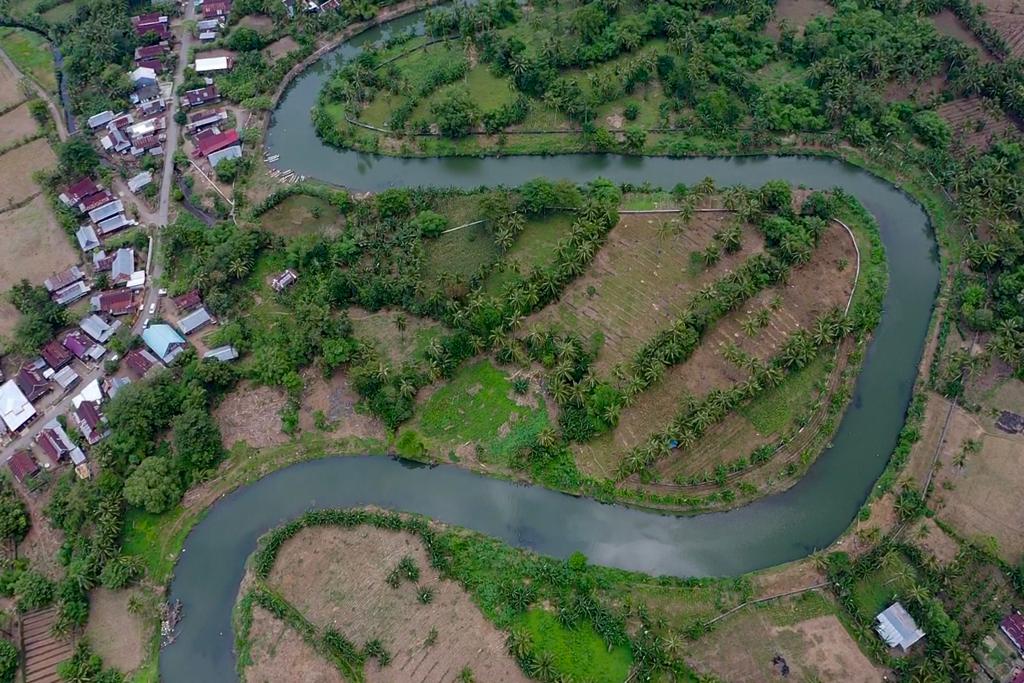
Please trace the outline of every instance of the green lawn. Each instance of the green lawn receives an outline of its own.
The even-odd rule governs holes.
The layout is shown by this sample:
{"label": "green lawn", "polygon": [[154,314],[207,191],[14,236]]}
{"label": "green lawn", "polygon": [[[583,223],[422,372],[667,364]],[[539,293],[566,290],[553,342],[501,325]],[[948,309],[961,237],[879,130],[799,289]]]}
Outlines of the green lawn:
{"label": "green lawn", "polygon": [[47,41],[36,34],[22,29],[4,28],[0,30],[0,46],[9,56],[19,69],[33,78],[45,89],[50,92],[57,92],[57,83],[52,54]]}
{"label": "green lawn", "polygon": [[65,23],[73,18],[79,5],[82,4],[81,0],[73,0],[56,6],[47,11],[42,14],[43,18],[49,22],[55,24],[60,24]]}
{"label": "green lawn", "polygon": [[[571,228],[575,216],[570,213],[556,213],[548,216],[530,220],[505,256],[504,261],[509,265],[516,264],[523,275],[527,274],[533,267],[550,263],[557,243]],[[515,273],[511,270],[500,272],[494,270],[485,283],[485,292],[489,294],[499,294],[504,284],[513,279]]]}
{"label": "green lawn", "polygon": [[[140,556],[145,564],[147,577],[155,584],[162,585],[169,579],[179,551],[195,520],[188,523],[176,524],[191,513],[179,506],[160,515],[153,515],[137,509],[131,509],[126,513],[123,535],[123,552],[127,555]],[[168,529],[178,527],[175,533],[168,537]]]}
{"label": "green lawn", "polygon": [[853,586],[853,596],[859,612],[864,618],[871,620],[900,597],[905,596],[909,588],[915,584],[917,577],[915,568],[900,554],[894,554],[892,559],[882,564],[879,569],[864,576]]}
{"label": "green lawn", "polygon": [[787,376],[784,382],[777,387],[764,392],[748,404],[740,408],[738,412],[749,420],[758,432],[764,435],[781,434],[813,403],[817,394],[815,387],[818,382],[824,380],[828,375],[829,354],[823,353],[805,367]]}
{"label": "green lawn", "polygon": [[425,241],[424,281],[437,283],[442,273],[446,273],[463,278],[468,278],[482,267],[495,261],[499,254],[486,224],[480,224],[442,235],[435,239]]}
{"label": "green lawn", "polygon": [[552,613],[541,609],[531,609],[521,617],[519,625],[529,633],[535,654],[551,653],[556,669],[570,680],[594,683],[620,683],[628,679],[632,663],[630,651],[626,647],[618,646],[610,651],[605,643],[589,623],[572,629],[564,628]]}
{"label": "green lawn", "polygon": [[340,229],[344,219],[340,216],[338,209],[322,198],[299,195],[295,195],[286,199],[263,215],[260,220],[262,227],[270,232],[287,238],[303,234],[317,233],[334,228]]}
{"label": "green lawn", "polygon": [[536,407],[516,404],[510,378],[488,361],[481,361],[461,369],[451,381],[439,389],[421,406],[411,428],[417,431],[424,439],[427,447],[436,455],[441,455],[469,442],[480,445],[484,459],[503,462],[518,449],[550,424],[543,403],[535,399]]}

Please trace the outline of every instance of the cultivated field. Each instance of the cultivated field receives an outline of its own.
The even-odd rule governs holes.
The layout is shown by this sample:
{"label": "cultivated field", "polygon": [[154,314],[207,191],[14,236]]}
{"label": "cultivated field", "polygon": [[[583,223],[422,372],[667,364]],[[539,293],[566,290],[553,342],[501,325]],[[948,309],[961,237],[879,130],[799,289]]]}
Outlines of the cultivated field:
{"label": "cultivated field", "polygon": [[56,165],[56,158],[46,139],[38,139],[30,143],[14,149],[0,156],[0,176],[6,181],[0,190],[0,210],[27,199],[40,191],[32,176],[38,170],[50,168]]}
{"label": "cultivated field", "polygon": [[[45,278],[78,262],[80,258],[76,250],[72,247],[68,237],[56,222],[41,194],[22,207],[0,213],[0,240],[5,246],[0,251],[0,290],[5,291],[25,277],[35,284],[41,284]],[[13,312],[13,307],[8,312],[5,301],[4,307],[0,307],[0,334],[8,333],[16,321],[11,321],[8,313]],[[36,142],[14,151],[34,146]],[[11,184],[18,184],[9,176],[4,176],[11,179]],[[0,160],[7,158],[5,154]]]}
{"label": "cultivated field", "polygon": [[982,0],[981,4],[988,10],[984,17],[986,21],[1001,35],[1008,45],[1011,57],[1020,58],[1024,53],[1024,4],[1017,0]]}
{"label": "cultivated field", "polygon": [[976,49],[982,62],[991,62],[995,60],[981,42],[960,20],[950,9],[944,9],[932,16],[932,21],[938,31],[943,34],[954,38],[967,45]]}
{"label": "cultivated field", "polygon": [[[504,647],[505,635],[486,620],[464,590],[456,583],[442,579],[430,565],[421,541],[416,536],[368,527],[353,528],[321,527],[305,529],[283,545],[267,583],[320,628],[333,627],[358,646],[378,637],[393,656],[393,662],[381,669],[373,659],[366,666],[367,681],[416,681],[446,683],[455,680],[467,666],[478,681],[501,682],[527,680]],[[412,558],[421,572],[418,582],[403,580],[396,589],[388,585],[386,577],[406,555]],[[430,604],[421,604],[417,598],[417,584],[435,590]]]}
{"label": "cultivated field", "polygon": [[[0,61],[0,109],[6,109],[24,100],[25,97],[20,85],[19,80],[4,62]],[[4,35],[0,32],[0,36]]]}
{"label": "cultivated field", "polygon": [[54,93],[57,89],[57,83],[52,52],[49,44],[42,36],[26,30],[13,28],[2,28],[0,32],[0,46],[8,55],[20,71],[33,79],[49,92]]}
{"label": "cultivated field", "polygon": [[554,325],[563,330],[576,332],[584,339],[603,339],[594,366],[598,373],[605,376],[615,364],[627,361],[642,344],[684,312],[694,292],[740,266],[744,261],[764,248],[762,237],[752,228],[743,227],[743,249],[733,254],[724,254],[719,262],[710,268],[704,268],[694,256],[710,244],[714,233],[735,220],[730,213],[698,213],[688,225],[675,214],[623,215],[584,275],[573,282],[558,300],[525,321],[524,329]]}
{"label": "cultivated field", "polygon": [[[853,244],[845,230],[833,224],[824,234],[810,262],[793,270],[787,282],[761,291],[739,310],[724,317],[706,333],[702,343],[689,359],[668,369],[662,380],[641,393],[633,404],[622,409],[616,430],[587,444],[576,446],[577,464],[587,473],[606,476],[611,474],[624,454],[670,422],[686,395],[702,397],[712,389],[729,387],[746,379],[749,374],[725,358],[724,351],[728,344],[735,344],[745,353],[763,360],[773,356],[790,333],[801,328],[806,329],[822,314],[835,307],[845,308],[854,284],[856,255]],[[708,433],[702,441],[713,444],[713,433],[725,437],[718,445],[729,445],[728,457],[746,456],[756,447],[770,440],[771,434],[760,434],[745,426],[746,417],[733,416]],[[701,443],[694,453],[679,451],[658,463],[658,473],[668,478],[709,469],[722,457],[721,448],[706,448]],[[772,313],[769,325],[751,338],[742,329],[742,322],[760,309],[770,309],[773,300],[779,309]],[[734,438],[740,431],[745,435],[742,439]],[[842,260],[848,265],[840,269]]]}
{"label": "cultivated field", "polygon": [[293,629],[260,606],[254,605],[252,624],[249,636],[251,663],[244,668],[245,680],[251,683],[273,683],[286,680],[302,681],[308,683],[343,683],[344,678],[337,669],[321,656]]}
{"label": "cultivated field", "polygon": [[130,673],[140,666],[145,656],[147,647],[141,618],[129,612],[128,604],[133,592],[129,590],[114,591],[98,586],[90,594],[90,614],[85,634],[91,644],[102,658],[106,666],[113,667],[125,673]]}
{"label": "cultivated field", "polygon": [[997,137],[1019,131],[1008,117],[992,105],[988,105],[978,97],[955,99],[938,107],[936,113],[950,125],[954,132],[953,139],[964,145],[986,150]]}
{"label": "cultivated field", "polygon": [[37,133],[38,129],[37,123],[31,114],[27,102],[0,116],[0,148],[13,144]]}

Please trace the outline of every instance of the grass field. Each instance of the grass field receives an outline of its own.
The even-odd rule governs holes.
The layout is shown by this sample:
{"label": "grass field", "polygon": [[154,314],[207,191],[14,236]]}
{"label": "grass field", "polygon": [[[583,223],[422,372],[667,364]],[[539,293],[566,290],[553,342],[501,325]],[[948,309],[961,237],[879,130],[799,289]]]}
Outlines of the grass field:
{"label": "grass field", "polygon": [[878,569],[865,575],[853,586],[853,594],[857,609],[863,618],[872,622],[876,615],[885,609],[902,596],[906,595],[908,590],[917,580],[916,569],[900,554],[894,553]]}
{"label": "grass field", "polygon": [[[443,326],[433,321],[419,318],[399,311],[383,310],[372,313],[361,309],[354,308],[349,310],[349,317],[353,325],[355,338],[369,341],[384,355],[390,358],[392,362],[399,363],[422,360],[431,341],[443,333]],[[404,321],[404,329],[399,325],[399,320]]]}
{"label": "grass field", "polygon": [[345,221],[339,214],[338,209],[325,200],[318,197],[295,195],[286,199],[263,215],[260,220],[262,227],[275,234],[288,238],[304,234],[333,233],[341,229]]}
{"label": "grass field", "polygon": [[0,148],[4,148],[22,141],[38,133],[38,126],[36,120],[32,117],[27,102],[0,116]]}
{"label": "grass field", "polygon": [[425,243],[424,280],[429,284],[440,285],[443,278],[447,276],[465,280],[485,266],[494,262],[499,254],[486,224],[480,224],[442,235]]}
{"label": "grass field", "polygon": [[70,0],[54,7],[41,14],[49,23],[58,24],[66,23],[74,17],[77,10],[86,0]]}
{"label": "grass field", "polygon": [[511,248],[506,252],[502,260],[505,270],[494,270],[486,280],[484,291],[489,294],[500,294],[503,286],[513,278],[515,267],[525,276],[533,267],[551,264],[554,250],[559,240],[567,234],[573,223],[574,215],[566,213],[556,213],[551,215],[528,221]]}
{"label": "grass field", "polygon": [[537,653],[550,653],[558,670],[567,675],[571,680],[586,681],[594,683],[618,683],[628,679],[632,662],[629,650],[621,646],[610,650],[601,638],[589,624],[570,629],[563,627],[552,612],[536,608],[528,611],[519,619],[519,626],[527,630]]}
{"label": "grass field", "polygon": [[762,394],[748,404],[741,407],[738,412],[749,421],[758,432],[765,435],[780,434],[792,424],[794,419],[806,409],[809,401],[816,393],[816,385],[827,377],[828,357],[821,356],[805,367],[789,375],[784,383]]}
{"label": "grass field", "polygon": [[4,50],[19,69],[31,77],[49,92],[55,93],[57,89],[57,82],[52,53],[48,42],[40,36],[27,30],[4,27],[0,29],[0,47]]}
{"label": "grass field", "polygon": [[539,401],[535,393],[519,396],[514,393],[509,376],[488,361],[482,361],[465,367],[448,383],[442,386],[417,408],[417,416],[408,427],[423,437],[429,452],[442,456],[447,453],[466,458],[478,457],[488,462],[505,463],[518,447],[525,444],[550,423],[544,404]]}

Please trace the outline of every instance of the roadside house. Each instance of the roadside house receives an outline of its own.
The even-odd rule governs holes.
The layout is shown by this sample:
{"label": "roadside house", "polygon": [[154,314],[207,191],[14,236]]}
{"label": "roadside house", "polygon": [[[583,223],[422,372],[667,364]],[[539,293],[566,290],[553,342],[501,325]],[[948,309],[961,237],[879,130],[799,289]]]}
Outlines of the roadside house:
{"label": "roadside house", "polygon": [[152,181],[152,173],[149,171],[143,171],[129,179],[127,183],[129,189],[133,194],[137,194],[140,190],[149,185]]}
{"label": "roadside house", "polygon": [[8,461],[8,466],[12,474],[18,482],[25,484],[27,480],[39,475],[40,469],[38,463],[34,460],[29,452],[24,450],[19,450],[14,453]]}
{"label": "roadside house", "polygon": [[186,341],[170,326],[166,324],[156,324],[150,326],[143,331],[142,336],[144,342],[151,352],[166,365],[171,364],[187,347]]}
{"label": "roadside house", "polygon": [[202,300],[198,290],[192,290],[188,292],[173,298],[172,301],[179,314],[183,314],[194,310],[202,305]]}
{"label": "roadside house", "polygon": [[69,350],[55,339],[50,341],[42,347],[40,354],[49,366],[56,371],[63,367],[72,361],[74,356]]}
{"label": "roadside house", "polygon": [[[135,270],[135,265],[134,250],[130,248],[120,248],[115,254],[111,266],[111,271],[110,280],[113,285],[119,285],[127,283],[131,278]],[[128,302],[131,303],[130,297]]]}
{"label": "roadside house", "polygon": [[36,411],[34,407],[21,391],[16,383],[12,378],[0,386],[0,417],[9,432],[15,433],[36,417]]}
{"label": "roadside house", "polygon": [[93,314],[80,321],[79,326],[86,334],[98,343],[106,343],[120,327],[120,321],[116,321],[112,324],[109,324],[97,315]]}
{"label": "roadside house", "polygon": [[79,430],[88,442],[93,445],[97,443],[110,433],[106,426],[106,419],[100,411],[98,403],[91,401],[83,401],[71,412]]}
{"label": "roadside house", "polygon": [[15,377],[15,381],[19,389],[25,398],[30,402],[34,402],[53,389],[49,380],[45,378],[39,370],[30,366],[23,366]]}

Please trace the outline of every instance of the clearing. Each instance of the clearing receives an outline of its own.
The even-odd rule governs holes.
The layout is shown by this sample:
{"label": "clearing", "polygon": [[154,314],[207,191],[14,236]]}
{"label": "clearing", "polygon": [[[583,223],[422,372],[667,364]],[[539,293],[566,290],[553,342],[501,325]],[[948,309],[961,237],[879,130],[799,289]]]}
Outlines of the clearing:
{"label": "clearing", "polygon": [[261,226],[273,234],[288,238],[306,234],[317,234],[321,233],[334,234],[339,231],[344,224],[344,220],[339,214],[338,209],[325,200],[318,197],[295,195],[287,198],[264,214],[260,219]]}
{"label": "clearing", "polygon": [[[24,206],[8,211],[0,211],[0,241],[6,246],[0,252],[0,289],[5,291],[23,278],[40,285],[44,279],[80,261],[79,253],[72,247],[69,239],[54,219],[44,198],[40,194]],[[18,149],[25,149],[37,143],[33,143]],[[4,176],[11,181],[12,176]]]}
{"label": "clearing", "polygon": [[[368,681],[454,681],[467,666],[479,681],[498,682],[527,680],[505,648],[505,635],[485,619],[468,594],[455,581],[443,580],[431,566],[421,540],[414,535],[365,526],[356,528],[322,527],[305,529],[283,544],[267,583],[320,628],[334,627],[358,646],[378,637],[393,656],[393,662],[381,669],[374,660],[365,666]],[[411,557],[420,570],[418,585],[433,588],[433,600],[422,605],[417,598],[417,584],[406,579],[393,589],[385,579],[403,557]]]}
{"label": "clearing", "polygon": [[782,680],[782,659],[789,668],[789,679],[801,681],[842,681],[846,683],[876,683],[883,679],[883,673],[871,663],[835,615],[835,607],[827,598],[818,593],[808,593],[799,597],[779,600],[760,607],[747,608],[725,619],[715,630],[695,643],[686,657],[687,661],[699,671],[709,672],[733,681],[757,681]]}
{"label": "clearing", "polygon": [[255,14],[242,17],[238,22],[238,26],[243,27],[250,28],[264,34],[272,32],[274,28],[275,23],[273,18],[269,16],[260,14]]}
{"label": "clearing", "polygon": [[19,70],[39,83],[47,92],[56,93],[57,89],[57,81],[52,53],[48,42],[41,36],[28,30],[12,28],[1,28],[0,33],[0,46],[7,54]]}
{"label": "clearing", "polygon": [[243,383],[224,398],[214,411],[214,417],[221,431],[223,445],[229,449],[237,442],[242,441],[254,448],[262,448],[280,445],[288,441],[288,436],[281,431],[280,412],[287,402],[287,397],[280,389]]}
{"label": "clearing", "polygon": [[976,147],[983,151],[987,150],[996,139],[1018,131],[1012,120],[996,107],[977,97],[955,99],[938,107],[935,112],[949,124],[953,131],[953,138],[959,145]]}
{"label": "clearing", "polygon": [[345,679],[333,665],[323,658],[292,628],[259,605],[254,605],[249,640],[251,662],[245,666],[244,679],[250,683],[271,683],[288,680],[302,681],[306,683],[342,683]]}
{"label": "clearing", "polygon": [[286,36],[277,40],[269,45],[263,50],[263,54],[269,58],[273,62],[285,56],[300,47],[298,43],[290,36]]}
{"label": "clearing", "polygon": [[50,168],[56,165],[57,160],[47,141],[41,138],[7,152],[0,156],[0,177],[7,179],[0,193],[0,210],[27,199],[41,190],[32,177],[37,170]]}
{"label": "clearing", "polygon": [[978,51],[979,60],[986,63],[996,61],[987,50],[984,45],[960,20],[950,9],[943,9],[931,17],[932,22],[940,33],[954,38]]}
{"label": "clearing", "polygon": [[384,309],[373,313],[357,307],[353,307],[348,310],[355,337],[361,340],[370,342],[381,354],[397,364],[425,359],[426,351],[432,340],[441,337],[445,328],[438,322],[408,314],[400,310]]}
{"label": "clearing", "polygon": [[765,29],[768,36],[777,39],[781,34],[781,25],[784,20],[802,36],[804,27],[813,19],[820,16],[831,17],[835,12],[834,7],[825,0],[780,0],[776,3],[774,16]]}
{"label": "clearing", "polygon": [[0,116],[0,148],[4,148],[34,135],[38,132],[38,125],[30,112],[27,102]]}
{"label": "clearing", "polygon": [[141,665],[145,657],[147,647],[141,618],[131,613],[128,605],[133,594],[131,590],[114,591],[101,587],[92,590],[89,597],[90,612],[85,634],[93,648],[102,658],[105,665],[113,667],[125,673],[130,673]]}
{"label": "clearing", "polygon": [[352,388],[346,373],[339,371],[334,374],[330,380],[325,380],[320,373],[309,372],[305,373],[305,387],[300,414],[300,427],[302,431],[312,431],[317,429],[317,412],[322,413],[327,424],[323,426],[323,432],[334,437],[385,440],[387,436],[386,428],[378,419],[370,415],[355,411],[355,406],[359,399],[357,392]]}

